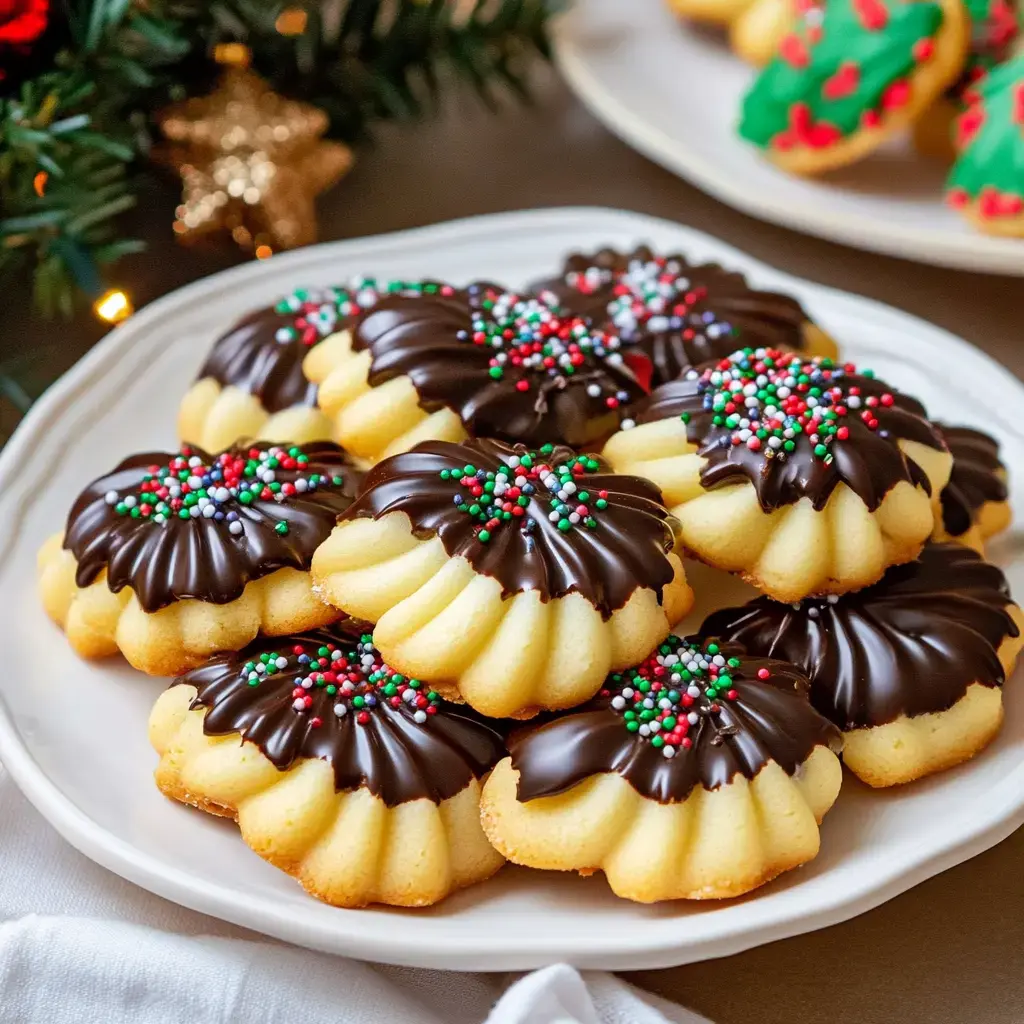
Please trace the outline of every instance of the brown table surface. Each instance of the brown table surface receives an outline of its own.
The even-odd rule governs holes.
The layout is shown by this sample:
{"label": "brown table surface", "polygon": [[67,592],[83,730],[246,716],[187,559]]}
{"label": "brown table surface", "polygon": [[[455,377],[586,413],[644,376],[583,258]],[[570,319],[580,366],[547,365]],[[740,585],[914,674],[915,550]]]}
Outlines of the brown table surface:
{"label": "brown table surface", "polygon": [[[786,271],[905,308],[968,339],[1024,378],[1024,280],[944,270],[852,250],[765,224],[725,207],[627,148],[596,122],[553,74],[542,76],[534,109],[510,108],[498,119],[485,114],[471,99],[459,97],[440,121],[380,131],[375,149],[363,155],[348,180],[320,201],[321,235],[326,240],[373,234],[471,215],[538,206],[597,205],[630,209],[673,219],[715,235]],[[1024,1021],[1024,833],[1020,831],[996,848],[847,923],[717,961],[630,976],[634,982],[698,1010],[719,1023],[800,1024],[945,1021],[984,1024]],[[169,227],[177,192],[172,180],[146,180],[134,228],[152,243],[149,253],[122,264],[118,279],[139,303],[241,260],[232,250],[185,250],[171,245]],[[71,324],[46,324],[30,313],[26,295],[16,297],[0,319],[0,353],[5,357],[32,352],[29,389],[54,378],[81,356],[103,331],[85,314]],[[0,435],[11,427],[12,412],[0,410]]]}

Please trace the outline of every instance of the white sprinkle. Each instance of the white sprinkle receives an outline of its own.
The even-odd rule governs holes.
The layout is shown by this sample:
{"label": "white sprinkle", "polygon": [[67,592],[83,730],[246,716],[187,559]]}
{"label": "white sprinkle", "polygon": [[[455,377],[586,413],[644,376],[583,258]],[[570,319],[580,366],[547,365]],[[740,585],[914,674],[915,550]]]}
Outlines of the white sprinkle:
{"label": "white sprinkle", "polygon": [[217,510],[215,505],[212,504],[208,504],[202,507],[202,513],[203,517],[208,519],[214,517]]}
{"label": "white sprinkle", "polygon": [[611,706],[613,709],[620,710],[626,706],[626,700],[620,695],[616,695],[611,702]]}
{"label": "white sprinkle", "polygon": [[424,723],[427,719],[427,714],[424,710],[420,709],[415,712],[413,717],[415,722],[420,724]]}
{"label": "white sprinkle", "polygon": [[229,524],[229,533],[233,535],[238,535],[242,533],[243,529],[241,522],[236,520]]}
{"label": "white sprinkle", "polygon": [[137,503],[137,498],[133,495],[127,495],[123,498],[123,502],[126,507],[129,508],[135,507]]}
{"label": "white sprinkle", "polygon": [[626,430],[632,429],[637,425],[633,419],[628,418],[622,420],[620,424],[620,428]]}
{"label": "white sprinkle", "polygon": [[296,711],[300,711],[305,710],[305,702],[303,698],[296,698],[293,702],[292,706]]}
{"label": "white sprinkle", "polygon": [[633,688],[629,687],[624,687],[622,691],[622,696],[628,699],[633,697],[635,692]]}
{"label": "white sprinkle", "polygon": [[114,490],[109,490],[104,497],[106,504],[110,505],[114,505],[118,503],[119,499],[118,493]]}
{"label": "white sprinkle", "polygon": [[699,721],[699,715],[695,712],[690,712],[687,716],[687,721],[692,725],[696,725]]}
{"label": "white sprinkle", "polygon": [[601,393],[601,389],[600,385],[596,384],[591,384],[586,387],[587,394],[591,397],[599,397]]}
{"label": "white sprinkle", "polygon": [[650,735],[651,731],[649,726],[646,723],[640,726],[638,731],[640,735],[645,737]]}
{"label": "white sprinkle", "polygon": [[665,758],[672,758],[677,753],[677,748],[671,745],[665,745],[662,749],[662,753]]}
{"label": "white sprinkle", "polygon": [[344,717],[347,713],[347,707],[344,703],[335,704],[333,710],[336,717],[340,718]]}

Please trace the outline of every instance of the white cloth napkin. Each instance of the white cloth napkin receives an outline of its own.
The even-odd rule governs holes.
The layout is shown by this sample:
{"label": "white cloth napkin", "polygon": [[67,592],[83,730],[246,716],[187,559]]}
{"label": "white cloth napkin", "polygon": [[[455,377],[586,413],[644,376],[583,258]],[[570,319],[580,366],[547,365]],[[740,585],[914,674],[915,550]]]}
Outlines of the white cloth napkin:
{"label": "white cloth napkin", "polygon": [[567,965],[554,965],[517,979],[509,975],[467,974],[378,966],[298,949],[171,904],[98,867],[63,841],[24,799],[0,765],[0,1024],[274,1024],[299,1020],[304,1024],[587,1024],[707,1024],[705,1019],[601,972],[578,972]]}

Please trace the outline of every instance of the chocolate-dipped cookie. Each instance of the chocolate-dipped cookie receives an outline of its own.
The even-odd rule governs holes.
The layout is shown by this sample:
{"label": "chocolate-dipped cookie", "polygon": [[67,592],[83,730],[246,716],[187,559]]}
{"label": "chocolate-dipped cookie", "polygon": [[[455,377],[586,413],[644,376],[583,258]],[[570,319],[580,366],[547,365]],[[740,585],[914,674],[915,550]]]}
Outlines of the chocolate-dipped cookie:
{"label": "chocolate-dipped cookie", "polygon": [[954,459],[949,482],[941,493],[941,521],[937,523],[932,536],[938,540],[950,539],[968,546],[983,554],[985,541],[1008,527],[1012,517],[1008,497],[1005,466],[1001,462],[998,442],[990,436],[972,428],[938,423],[939,427]]}
{"label": "chocolate-dipped cookie", "polygon": [[506,751],[500,734],[466,709],[444,702],[429,685],[394,672],[374,649],[372,636],[332,630],[260,639],[241,652],[221,655],[175,680],[157,702],[150,717],[149,736],[160,757],[155,780],[165,795],[212,813],[236,819],[245,842],[263,858],[296,877],[312,895],[336,906],[361,906],[371,902],[421,907],[493,874],[504,861],[482,834],[478,812],[481,781]]}
{"label": "chocolate-dipped cookie", "polygon": [[791,663],[750,655],[739,644],[670,636],[641,664],[610,677],[593,701],[543,724],[512,733],[508,758],[497,765],[483,790],[482,820],[489,839],[510,861],[538,868],[591,872],[602,869],[616,894],[640,902],[737,896],[814,857],[819,847],[818,825],[840,791],[839,731],[809,705],[807,676]]}
{"label": "chocolate-dipped cookie", "polygon": [[777,600],[794,601],[815,593],[842,593],[874,583],[888,566],[915,558],[935,525],[934,498],[947,485],[952,459],[938,430],[927,419],[922,404],[854,366],[770,349],[744,349],[725,359],[688,370],[680,380],[659,387],[609,441],[603,453],[617,471],[642,475],[656,482],[681,525],[683,543],[703,561],[741,575]]}
{"label": "chocolate-dipped cookie", "polygon": [[331,421],[316,407],[317,387],[302,370],[306,359],[315,347],[334,335],[346,331],[360,314],[385,295],[432,289],[440,285],[359,277],[342,286],[319,289],[298,289],[272,305],[247,314],[217,339],[179,408],[178,429],[181,440],[215,452],[242,440],[259,437],[269,441],[297,443],[331,439]]}
{"label": "chocolate-dipped cookie", "polygon": [[682,254],[658,255],[645,245],[628,252],[607,248],[591,253],[574,253],[567,258],[559,276],[536,283],[535,290],[552,294],[559,305],[584,316],[608,332],[617,335],[625,345],[638,347],[652,359],[654,370],[652,382],[655,386],[676,379],[685,368],[727,356],[742,347],[765,347],[800,350],[809,355],[836,356],[836,344],[812,322],[803,307],[789,295],[752,289],[742,274],[714,264],[692,264]]}
{"label": "chocolate-dipped cookie", "polygon": [[602,460],[550,445],[535,450],[491,440],[473,440],[462,443],[428,442],[376,465],[367,475],[362,491],[313,558],[313,578],[322,596],[350,615],[376,623],[375,641],[390,664],[408,674],[431,679],[445,696],[458,696],[486,715],[526,717],[540,709],[568,707],[593,695],[609,671],[640,661],[691,607],[693,598],[675,547],[675,525],[651,482],[612,473]]}
{"label": "chocolate-dipped cookie", "polygon": [[486,436],[534,446],[555,441],[581,447],[611,432],[618,424],[623,408],[647,394],[651,363],[640,350],[623,353],[618,337],[537,297],[523,296],[489,284],[475,284],[464,290],[387,298],[359,319],[352,331],[318,347],[305,364],[306,373],[319,384],[319,406],[333,420],[333,437],[368,464],[409,449],[422,440],[460,441],[469,436]]}
{"label": "chocolate-dipped cookie", "polygon": [[1024,618],[1012,599],[1003,573],[970,549],[958,544],[928,544],[916,561],[890,568],[879,582],[863,590],[827,600],[808,599],[794,606],[759,598],[741,607],[721,610],[706,619],[701,634],[732,638],[759,654],[791,660],[808,672],[814,706],[845,732],[844,762],[862,779],[875,787],[907,782],[966,760],[992,740],[1003,720],[1002,686],[1024,642],[1020,628]]}
{"label": "chocolate-dipped cookie", "polygon": [[328,441],[283,448],[259,442],[213,455],[186,445],[176,454],[157,452],[129,456],[114,471],[95,480],[75,499],[63,533],[49,538],[39,555],[41,593],[48,613],[65,630],[74,649],[87,658],[122,652],[133,666],[151,674],[172,674],[198,663],[215,651],[239,649],[261,632],[272,635],[325,625],[339,616],[313,593],[308,572],[314,551],[329,535],[339,514],[349,506],[362,476],[341,448]]}

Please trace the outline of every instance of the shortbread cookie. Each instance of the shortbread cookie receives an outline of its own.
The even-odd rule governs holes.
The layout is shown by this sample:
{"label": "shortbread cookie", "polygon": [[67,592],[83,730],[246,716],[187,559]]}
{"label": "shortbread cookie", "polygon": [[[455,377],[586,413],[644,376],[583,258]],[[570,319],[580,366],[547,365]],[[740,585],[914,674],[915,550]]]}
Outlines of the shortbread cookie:
{"label": "shortbread cookie", "polygon": [[615,894],[638,902],[732,897],[745,893],[814,858],[819,848],[818,825],[839,793],[842,772],[836,756],[841,736],[807,701],[807,677],[790,663],[750,656],[738,645],[670,636],[649,659],[627,672],[611,675],[596,700],[548,723],[511,734],[509,758],[498,763],[485,786],[480,810],[488,838],[509,861],[537,868],[591,873],[602,870]]}
{"label": "shortbread cookie", "polygon": [[460,443],[428,442],[373,467],[357,499],[313,558],[313,579],[323,598],[357,618],[376,623],[375,641],[390,665],[407,674],[428,679],[446,697],[462,699],[489,716],[529,717],[540,709],[568,708],[594,695],[607,674],[643,659],[691,607],[694,599],[675,549],[675,523],[663,507],[658,489],[644,479],[612,474],[603,460],[548,445],[536,451],[487,439]]}
{"label": "shortbread cookie", "polygon": [[1008,528],[1012,518],[1008,497],[1005,468],[1000,459],[998,441],[983,432],[967,427],[939,424],[939,428],[953,456],[953,466],[949,482],[941,494],[941,517],[932,536],[938,540],[952,540],[966,545],[984,554],[984,541]]}
{"label": "shortbread cookie", "polygon": [[644,476],[655,482],[681,524],[683,545],[704,562],[739,574],[776,600],[795,601],[809,595],[852,591],[878,580],[887,566],[914,559],[933,530],[939,494],[948,481],[952,459],[938,431],[927,419],[920,403],[875,378],[871,371],[779,351],[746,349],[655,390],[633,426],[611,437],[603,453],[616,471]]}
{"label": "shortbread cookie", "polygon": [[947,196],[949,203],[977,228],[986,233],[1009,236],[1024,236],[1024,54],[996,68],[978,88],[978,99],[957,119],[956,142],[959,155],[949,178]]}
{"label": "shortbread cookie", "polygon": [[746,9],[754,0],[666,0],[668,7],[680,18],[724,26],[729,24]]}
{"label": "shortbread cookie", "polygon": [[953,86],[928,109],[914,125],[914,143],[923,154],[952,162],[956,154],[953,135],[954,121],[960,113],[978,99],[978,90],[993,69],[1012,56],[1013,49],[1020,36],[1020,29],[1013,5],[1007,0],[964,0],[971,27],[969,52],[963,72]]}
{"label": "shortbread cookie", "polygon": [[641,349],[653,361],[653,385],[676,379],[684,368],[726,356],[744,346],[801,350],[810,355],[837,356],[835,342],[813,322],[800,304],[789,295],[752,289],[742,274],[714,264],[690,264],[682,254],[660,256],[644,245],[626,253],[610,249],[569,255],[559,276],[539,282],[534,289],[552,295],[556,304],[585,316],[627,345]]}
{"label": "shortbread cookie", "polygon": [[1013,601],[1002,572],[968,548],[954,544],[928,544],[917,561],[890,569],[880,582],[864,590],[829,600],[810,599],[792,607],[761,597],[742,607],[719,611],[704,621],[702,635],[731,637],[759,654],[791,660],[808,671],[813,706],[844,731],[844,762],[860,779],[877,788],[905,783],[963,762],[985,747],[998,731],[1003,718],[1002,683],[1012,670],[1024,640],[1021,634],[1024,616]]}
{"label": "shortbread cookie", "polygon": [[800,24],[805,25],[808,33],[820,28],[824,15],[824,0],[754,0],[729,26],[730,44],[737,55],[749,63],[759,67],[766,65],[777,55],[783,40],[790,36]]}
{"label": "shortbread cookie", "polygon": [[566,313],[535,297],[524,297],[481,283],[462,291],[387,298],[360,319],[351,332],[344,332],[318,346],[305,362],[305,372],[320,385],[319,405],[333,422],[333,438],[368,464],[408,449],[423,440],[461,441],[470,435],[493,437],[538,446],[552,441],[581,447],[617,428],[623,407],[646,395],[651,363],[639,351],[631,354],[636,373],[624,359],[618,338],[601,330],[582,317]]}
{"label": "shortbread cookie", "polygon": [[261,444],[231,448],[215,456],[187,445],[176,455],[162,452],[134,455],[88,486],[74,502],[64,533],[50,537],[38,556],[43,604],[51,618],[64,629],[73,648],[83,657],[102,657],[120,650],[135,668],[154,675],[171,675],[196,665],[215,651],[238,650],[260,633],[275,635],[321,626],[338,619],[338,613],[313,593],[308,570],[316,547],[329,536],[338,515],[348,507],[361,478],[341,449],[329,441],[285,448]]}
{"label": "shortbread cookie", "polygon": [[864,157],[895,134],[909,125],[959,77],[964,65],[969,39],[969,22],[960,0],[827,0],[823,18],[797,23],[793,32],[782,40],[776,58],[761,72],[743,102],[740,135],[763,149],[771,160],[784,169],[797,174],[814,174],[844,166]]}
{"label": "shortbread cookie", "polygon": [[259,437],[272,442],[302,443],[331,439],[331,422],[316,406],[317,387],[303,373],[304,360],[316,345],[334,334],[347,329],[356,317],[385,295],[439,289],[438,285],[361,277],[342,287],[296,290],[273,305],[256,311],[239,321],[215,343],[179,408],[178,429],[182,441],[214,452],[240,441]]}
{"label": "shortbread cookie", "polygon": [[482,833],[479,818],[480,782],[505,752],[500,734],[464,709],[442,701],[429,685],[396,673],[383,663],[369,636],[354,637],[323,631],[258,641],[242,652],[219,656],[180,678],[159,698],[150,716],[149,737],[160,757],[155,780],[165,795],[208,812],[236,819],[245,842],[261,857],[293,876],[316,898],[347,907],[376,903],[422,907],[494,874],[504,862]]}

